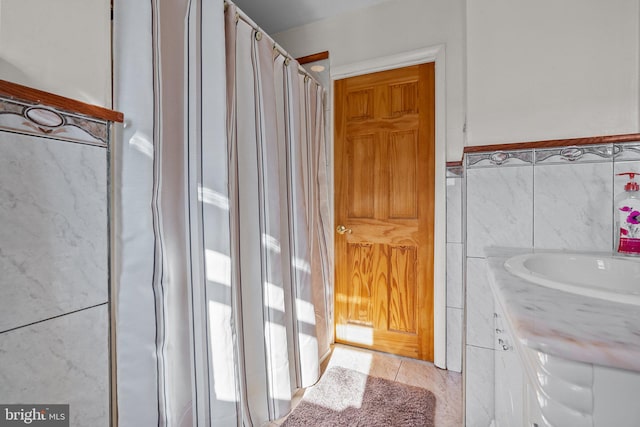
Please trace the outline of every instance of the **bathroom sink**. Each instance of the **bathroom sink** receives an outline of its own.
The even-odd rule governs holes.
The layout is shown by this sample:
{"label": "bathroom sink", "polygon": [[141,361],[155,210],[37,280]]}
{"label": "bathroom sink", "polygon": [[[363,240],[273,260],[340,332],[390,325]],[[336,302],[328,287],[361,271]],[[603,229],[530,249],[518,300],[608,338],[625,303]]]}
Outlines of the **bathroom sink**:
{"label": "bathroom sink", "polygon": [[601,255],[562,253],[541,252],[518,255],[510,258],[503,264],[509,272],[519,277],[536,284],[576,294],[629,304],[640,305],[640,260]]}

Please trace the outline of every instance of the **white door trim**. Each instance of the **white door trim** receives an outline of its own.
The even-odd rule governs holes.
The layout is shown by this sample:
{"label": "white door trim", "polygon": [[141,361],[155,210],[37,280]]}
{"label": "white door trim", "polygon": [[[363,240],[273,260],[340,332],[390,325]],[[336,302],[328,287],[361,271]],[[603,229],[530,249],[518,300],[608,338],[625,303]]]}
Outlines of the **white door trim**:
{"label": "white door trim", "polygon": [[[446,178],[446,104],[445,89],[446,85],[445,72],[445,48],[443,44],[425,48],[338,66],[330,66],[332,88],[335,80],[429,62],[435,62],[435,190],[434,235],[434,364],[441,368],[446,368]],[[333,116],[331,120],[333,130]]]}

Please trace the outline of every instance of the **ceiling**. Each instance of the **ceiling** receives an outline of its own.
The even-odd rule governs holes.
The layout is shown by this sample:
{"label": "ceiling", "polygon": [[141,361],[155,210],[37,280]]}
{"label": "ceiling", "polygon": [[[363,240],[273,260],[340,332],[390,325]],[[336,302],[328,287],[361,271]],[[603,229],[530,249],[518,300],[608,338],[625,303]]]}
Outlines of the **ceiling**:
{"label": "ceiling", "polygon": [[285,30],[365,7],[388,0],[233,0],[233,2],[264,30],[272,35]]}

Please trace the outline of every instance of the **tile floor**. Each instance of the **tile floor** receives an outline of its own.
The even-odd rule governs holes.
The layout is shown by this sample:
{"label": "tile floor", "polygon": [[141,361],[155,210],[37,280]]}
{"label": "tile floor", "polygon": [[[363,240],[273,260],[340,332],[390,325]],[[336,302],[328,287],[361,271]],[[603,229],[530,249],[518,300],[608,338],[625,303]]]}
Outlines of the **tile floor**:
{"label": "tile floor", "polygon": [[[431,363],[379,352],[372,351],[336,344],[330,357],[323,363],[322,371],[334,366],[350,369],[370,375],[387,379],[414,386],[426,388],[435,394],[437,400],[436,407],[435,421],[436,427],[462,426],[462,374],[439,369]],[[305,393],[301,390],[293,399],[294,408]],[[279,426],[284,420],[283,418],[269,424],[269,427]]]}

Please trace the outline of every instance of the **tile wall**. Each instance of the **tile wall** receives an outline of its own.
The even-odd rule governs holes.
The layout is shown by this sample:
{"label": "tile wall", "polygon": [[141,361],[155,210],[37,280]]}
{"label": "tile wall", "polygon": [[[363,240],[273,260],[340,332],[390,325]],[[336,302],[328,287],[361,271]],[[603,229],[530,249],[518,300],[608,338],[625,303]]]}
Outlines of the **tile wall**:
{"label": "tile wall", "polygon": [[[575,147],[466,154],[465,160],[465,178],[447,178],[460,181],[448,186],[449,225],[457,220],[450,217],[452,212],[464,211],[462,224],[453,226],[448,236],[448,297],[463,294],[462,301],[448,302],[448,312],[460,307],[465,309],[464,336],[464,364],[467,426],[488,426],[493,418],[494,397],[493,370],[493,300],[488,283],[484,248],[491,246],[518,247],[611,252],[614,246],[614,197],[622,191],[627,177],[616,177],[616,172],[640,172],[640,143],[626,143]],[[455,332],[447,339],[455,342],[447,347],[452,348],[459,342]],[[465,188],[462,205],[457,194],[458,187]],[[455,360],[457,354],[448,355],[448,362]],[[465,255],[459,255],[456,245],[460,245],[460,252],[466,249]],[[464,287],[458,283],[460,276],[464,276]],[[466,230],[462,236],[457,234],[459,229]]]}
{"label": "tile wall", "polygon": [[447,168],[446,186],[447,190],[447,231],[446,235],[447,265],[447,306],[446,310],[447,320],[447,369],[457,372],[462,372],[462,349],[463,341],[462,336],[464,299],[463,294],[463,259],[464,249],[463,238],[464,234],[463,227],[463,215],[464,173],[462,166]]}
{"label": "tile wall", "polygon": [[61,112],[51,108],[0,98],[0,404],[70,404],[70,425],[109,426],[109,250],[108,203],[108,123]]}

